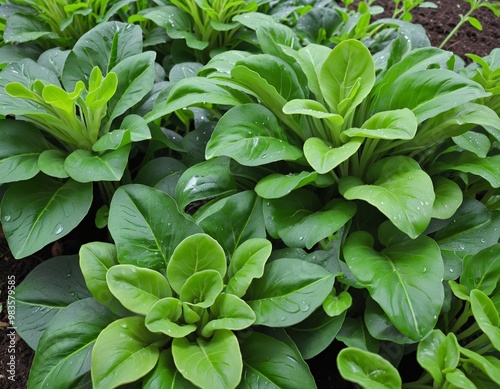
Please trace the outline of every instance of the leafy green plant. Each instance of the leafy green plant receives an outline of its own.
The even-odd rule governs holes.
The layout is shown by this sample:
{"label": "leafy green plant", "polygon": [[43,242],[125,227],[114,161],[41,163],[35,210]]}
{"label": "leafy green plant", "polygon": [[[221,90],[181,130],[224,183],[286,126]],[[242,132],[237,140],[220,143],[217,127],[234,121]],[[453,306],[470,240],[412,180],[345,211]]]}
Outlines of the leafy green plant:
{"label": "leafy green plant", "polygon": [[[159,382],[188,387],[236,387],[240,385],[252,386],[263,382],[291,388],[314,387],[314,381],[296,346],[281,328],[297,324],[312,314],[322,303],[332,288],[334,274],[315,263],[277,254],[270,261],[272,246],[250,222],[237,225],[238,230],[228,221],[248,211],[248,206],[235,213],[231,207],[218,205],[196,223],[178,211],[176,202],[165,193],[142,185],[126,185],[117,190],[111,203],[109,229],[115,243],[94,242],[82,245],[79,258],[54,258],[38,266],[18,288],[20,292],[16,308],[21,316],[34,315],[35,320],[18,328],[19,333],[37,350],[28,384],[28,388],[56,384],[75,386],[92,378],[93,386],[109,388],[140,380],[145,387],[153,387]],[[41,298],[37,289],[50,278],[54,291],[69,282],[73,285],[63,292]],[[236,205],[256,200],[256,196],[247,192],[235,195],[233,201]],[[220,242],[202,231],[201,225],[208,231],[233,231]]]}
{"label": "leafy green plant", "polygon": [[416,7],[423,8],[437,8],[437,6],[434,2],[430,1],[420,0],[393,0],[395,7],[392,18],[398,18],[404,20],[411,21],[413,18],[411,13]]}
{"label": "leafy green plant", "polygon": [[480,31],[482,30],[482,25],[480,21],[476,18],[471,15],[476,11],[481,8],[486,8],[490,10],[496,17],[500,16],[500,2],[491,2],[488,0],[463,0],[469,4],[469,11],[465,14],[460,14],[460,20],[445,38],[438,47],[443,48],[446,44],[457,32],[465,23],[469,23],[473,27]]}
{"label": "leafy green plant", "polygon": [[140,28],[117,22],[103,23],[84,35],[70,52],[51,51],[40,64],[28,59],[8,65],[0,74],[0,113],[6,116],[15,115],[16,121],[8,117],[0,122],[1,159],[2,183],[12,183],[3,198],[1,209],[2,226],[14,256],[21,259],[71,231],[86,216],[93,198],[91,182],[100,182],[105,203],[126,171],[131,143],[151,138],[150,130],[143,119],[130,111],[152,90],[155,75],[154,52],[142,52],[142,36]]}

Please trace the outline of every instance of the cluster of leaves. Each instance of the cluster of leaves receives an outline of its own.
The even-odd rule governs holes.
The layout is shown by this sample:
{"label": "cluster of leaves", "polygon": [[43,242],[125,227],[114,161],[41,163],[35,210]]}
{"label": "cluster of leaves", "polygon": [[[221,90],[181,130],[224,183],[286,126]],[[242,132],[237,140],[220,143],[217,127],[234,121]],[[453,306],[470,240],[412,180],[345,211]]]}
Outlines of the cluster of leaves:
{"label": "cluster of leaves", "polygon": [[[89,212],[95,181],[109,205],[109,213],[102,212],[101,225],[107,227],[113,241],[83,244],[78,256],[53,258],[37,267],[16,290],[19,333],[36,352],[28,386],[115,387],[133,382],[150,389],[164,383],[178,387],[315,387],[314,380],[305,361],[319,355],[335,341],[345,346],[336,359],[341,376],[364,387],[401,387],[403,381],[397,369],[404,355],[412,352],[422,369],[422,376],[408,387],[493,387],[500,384],[498,365],[499,336],[500,140],[500,65],[498,48],[485,58],[471,55],[474,64],[467,67],[451,53],[431,46],[422,28],[407,21],[413,7],[429,5],[421,1],[396,2],[395,18],[370,21],[381,9],[372,1],[359,2],[356,10],[342,8],[330,1],[319,4],[177,1],[150,7],[118,1],[114,9],[123,21],[130,5],[129,23],[103,21],[79,38],[69,51],[55,48],[23,58],[27,46],[10,45],[0,71],[0,183],[8,185],[0,207],[2,225],[15,257],[23,258],[74,229]],[[255,12],[260,3],[268,12]],[[154,50],[159,43],[170,47]]]}

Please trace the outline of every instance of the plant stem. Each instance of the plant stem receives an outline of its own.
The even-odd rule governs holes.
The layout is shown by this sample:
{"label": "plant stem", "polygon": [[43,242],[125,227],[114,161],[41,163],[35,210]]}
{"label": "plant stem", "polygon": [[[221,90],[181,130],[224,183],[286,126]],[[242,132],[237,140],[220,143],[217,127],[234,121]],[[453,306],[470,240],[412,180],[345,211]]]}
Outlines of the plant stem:
{"label": "plant stem", "polygon": [[475,7],[476,3],[472,4],[471,3],[470,10],[464,15],[460,15],[460,20],[457,24],[439,46],[439,48],[443,48],[446,44],[457,32],[461,27],[469,18],[474,11],[480,7]]}

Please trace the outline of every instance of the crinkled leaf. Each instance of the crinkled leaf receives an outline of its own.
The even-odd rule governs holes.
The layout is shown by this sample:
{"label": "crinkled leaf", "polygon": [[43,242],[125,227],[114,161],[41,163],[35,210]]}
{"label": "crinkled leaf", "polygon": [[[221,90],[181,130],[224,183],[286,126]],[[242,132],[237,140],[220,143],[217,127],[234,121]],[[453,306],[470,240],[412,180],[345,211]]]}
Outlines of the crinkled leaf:
{"label": "crinkled leaf", "polygon": [[120,264],[111,267],[107,272],[106,277],[108,286],[113,295],[119,300],[122,305],[131,311],[139,314],[146,315],[153,305],[161,299],[172,295],[171,290],[166,278],[159,272],[151,269],[143,268],[128,264]]}
{"label": "crinkled leaf", "polygon": [[65,236],[78,225],[88,213],[92,200],[92,185],[88,183],[81,183],[71,180],[61,183],[41,174],[31,179],[11,185],[3,197],[1,205],[1,222],[9,247],[15,258],[23,258],[37,251],[52,242]]}
{"label": "crinkled leaf", "polygon": [[117,320],[104,329],[97,338],[92,354],[91,367],[93,388],[100,389],[115,387],[138,380],[154,368],[159,358],[159,347],[168,340],[163,334],[150,333],[144,325],[144,317],[132,316]]}
{"label": "crinkled leaf", "polygon": [[299,323],[311,314],[323,301],[333,286],[334,276],[318,265],[294,258],[281,258],[268,263],[265,267],[264,275],[260,278],[253,281],[245,296],[245,300],[256,313],[256,323],[272,327],[284,327]]}
{"label": "crinkled leaf", "polygon": [[275,116],[264,106],[256,104],[243,104],[230,109],[218,122],[206,149],[206,157],[210,158],[223,155],[231,157],[241,164],[248,166],[256,166],[282,160],[295,160],[301,157],[302,151],[288,142],[285,132],[280,126]]}
{"label": "crinkled leaf", "polygon": [[413,240],[407,240],[384,249],[380,252],[373,249],[374,240],[370,234],[360,231],[352,234],[347,238],[344,248],[344,253],[347,265],[358,281],[365,285],[373,299],[381,306],[398,330],[413,340],[419,340],[433,328],[436,322],[444,301],[444,289],[442,283],[444,268],[439,248],[433,240],[425,236],[421,236]]}
{"label": "crinkled leaf", "polygon": [[185,238],[182,242],[180,242],[173,252],[167,267],[167,277],[173,290],[179,294],[187,280],[195,273],[205,270],[215,270],[223,278],[226,273],[226,259],[224,251],[217,241],[206,234],[198,233]]}

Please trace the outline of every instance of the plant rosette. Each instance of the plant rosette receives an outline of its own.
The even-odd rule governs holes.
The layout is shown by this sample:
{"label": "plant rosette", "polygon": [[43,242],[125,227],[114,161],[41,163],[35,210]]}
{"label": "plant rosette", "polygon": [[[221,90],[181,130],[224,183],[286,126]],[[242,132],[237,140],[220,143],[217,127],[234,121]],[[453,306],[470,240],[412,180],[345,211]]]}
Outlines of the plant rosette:
{"label": "plant rosette", "polygon": [[[268,261],[272,251],[271,243],[257,234],[232,245],[230,256],[219,242],[204,232],[195,222],[178,211],[176,202],[165,193],[142,185],[126,185],[117,190],[110,206],[110,231],[115,243],[92,242],[82,246],[79,257],[57,257],[43,263],[33,270],[18,288],[17,312],[22,317],[34,317],[36,321],[22,321],[17,331],[36,351],[28,383],[29,388],[56,384],[71,387],[91,379],[94,388],[112,388],[128,383],[141,381],[145,387],[153,387],[159,382],[170,382],[174,387],[235,388],[265,382],[287,388],[315,387],[314,380],[298,348],[283,329],[303,321],[320,307],[333,288],[334,275],[315,263],[291,257],[278,256]],[[220,213],[214,212],[203,221],[205,225],[220,224]],[[41,297],[38,289],[49,282],[52,295]]]}

